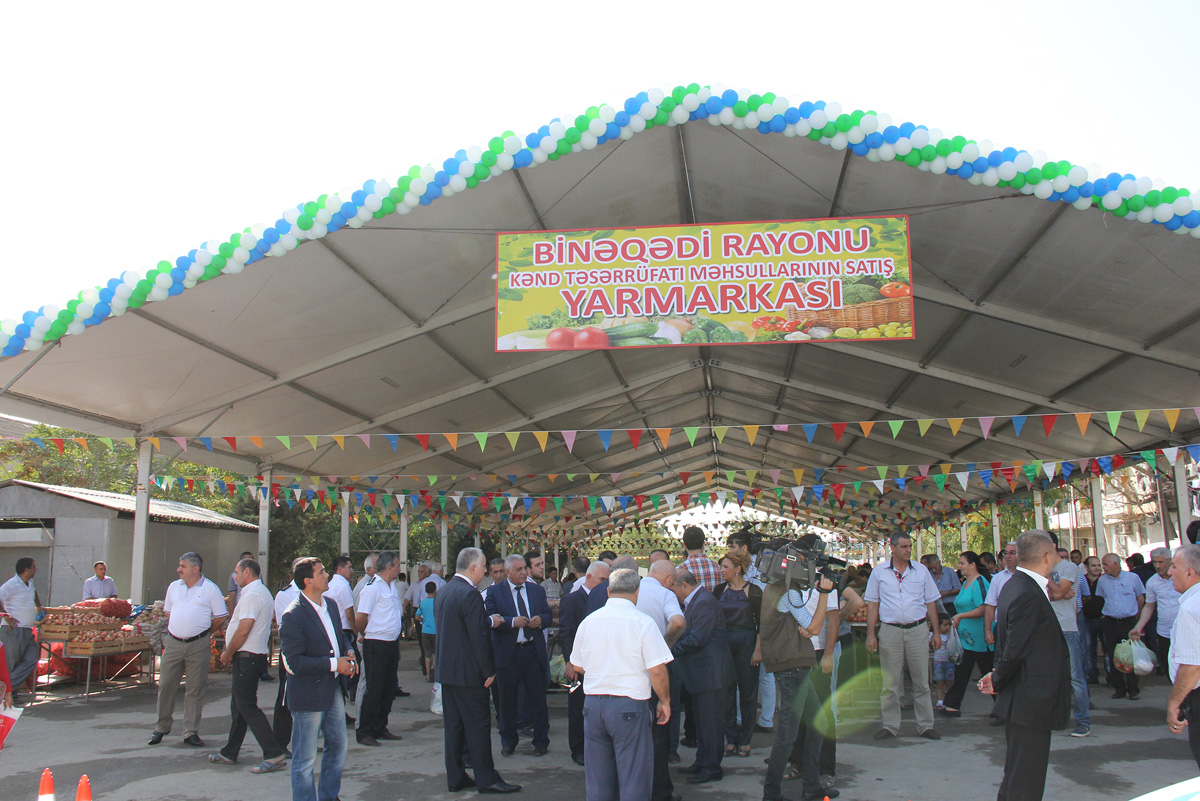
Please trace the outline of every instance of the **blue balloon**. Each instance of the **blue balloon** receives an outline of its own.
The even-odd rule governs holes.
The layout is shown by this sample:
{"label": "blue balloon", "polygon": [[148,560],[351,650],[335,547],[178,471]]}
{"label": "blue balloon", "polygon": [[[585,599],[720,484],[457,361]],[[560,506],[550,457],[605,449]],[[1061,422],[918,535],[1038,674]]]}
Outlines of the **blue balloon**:
{"label": "blue balloon", "polygon": [[32,330],[30,325],[23,323],[17,325],[15,328],[15,335],[23,340],[29,336]]}
{"label": "blue balloon", "polygon": [[826,101],[822,100],[819,100],[814,103],[814,108],[817,110],[825,110],[827,106]]}
{"label": "blue balloon", "polygon": [[94,307],[94,316],[102,319],[108,316],[111,312],[111,306],[107,301],[98,303]]}
{"label": "blue balloon", "polygon": [[816,108],[815,104],[809,101],[803,101],[798,108],[798,109],[802,118],[808,119]]}
{"label": "blue balloon", "polygon": [[1111,189],[1109,180],[1101,178],[1096,180],[1093,185],[1094,194],[1101,196],[1101,197],[1107,194]]}
{"label": "blue balloon", "polygon": [[260,239],[256,244],[254,250],[264,255],[269,252],[272,243],[268,243],[265,239]]}
{"label": "blue balloon", "polygon": [[884,141],[890,144],[894,144],[899,139],[901,134],[900,129],[895,126],[888,126],[883,133]]}
{"label": "blue balloon", "polygon": [[1176,216],[1164,223],[1164,228],[1173,231],[1183,227],[1183,218],[1179,216]]}
{"label": "blue balloon", "polygon": [[369,179],[364,182],[362,187],[364,191],[368,194],[374,193],[375,189],[376,183],[375,179]]}
{"label": "blue balloon", "polygon": [[710,113],[716,114],[720,112],[724,105],[721,98],[714,96],[710,96],[705,102],[703,107]]}
{"label": "blue balloon", "polygon": [[1017,149],[1010,147],[1006,147],[1002,152],[1003,159],[1006,161],[1014,161],[1018,153]]}
{"label": "blue balloon", "polygon": [[280,231],[273,227],[264,230],[263,239],[272,244],[278,242],[281,236]]}
{"label": "blue balloon", "polygon": [[1183,225],[1191,230],[1200,226],[1200,210],[1193,210],[1183,217]]}
{"label": "blue balloon", "polygon": [[171,270],[170,273],[174,281],[181,282],[186,276],[186,270],[176,267]]}
{"label": "blue balloon", "polygon": [[909,122],[901,123],[900,130],[901,137],[911,137],[912,133],[915,131],[916,127],[913,123]]}
{"label": "blue balloon", "polygon": [[468,157],[465,149],[460,149],[455,153],[454,158],[460,161],[466,161]]}
{"label": "blue balloon", "polygon": [[1124,178],[1121,174],[1113,172],[1106,176],[1109,184],[1111,188],[1116,188]]}
{"label": "blue balloon", "polygon": [[[291,224],[287,222],[286,218],[280,218],[275,222],[274,227],[278,231],[280,236],[291,230]],[[365,198],[365,193],[363,193],[363,197]]]}
{"label": "blue balloon", "polygon": [[1093,182],[1087,181],[1078,188],[1080,197],[1085,198],[1091,198],[1095,191]]}
{"label": "blue balloon", "polygon": [[738,102],[738,94],[735,90],[727,89],[722,93],[721,100],[724,106],[731,107]]}
{"label": "blue balloon", "polygon": [[972,165],[968,163],[965,163],[956,170],[956,174],[961,178],[966,179],[970,177],[975,173]]}
{"label": "blue balloon", "polygon": [[189,259],[194,261],[199,250],[194,248],[189,251],[187,255]]}
{"label": "blue balloon", "polygon": [[602,145],[608,141],[609,137],[604,134],[597,136],[597,146]]}
{"label": "blue balloon", "polygon": [[525,167],[530,165],[533,162],[532,153],[529,149],[523,149],[514,154],[514,165],[517,167]]}
{"label": "blue balloon", "polygon": [[548,125],[540,126],[537,132],[539,137],[539,139],[550,135],[550,129]]}
{"label": "blue balloon", "polygon": [[1080,197],[1080,193],[1078,187],[1070,187],[1062,193],[1062,201],[1069,203],[1075,203]]}
{"label": "blue balloon", "polygon": [[426,206],[431,204],[434,199],[427,194],[421,196],[419,200],[419,205]]}
{"label": "blue balloon", "polygon": [[109,303],[114,296],[114,290],[105,287],[98,292],[101,303]]}
{"label": "blue balloon", "polygon": [[860,156],[866,156],[871,148],[864,141],[851,146],[851,149],[854,154]]}
{"label": "blue balloon", "polygon": [[181,256],[177,258],[176,262],[176,266],[185,270],[192,264],[192,260],[186,257]]}
{"label": "blue balloon", "polygon": [[988,160],[986,157],[980,156],[971,164],[975,173],[982,173],[986,172],[990,165]]}
{"label": "blue balloon", "polygon": [[628,112],[620,111],[615,114],[614,121],[619,127],[628,127],[631,117],[631,116]]}
{"label": "blue balloon", "polygon": [[623,105],[624,110],[631,115],[637,113],[641,106],[641,104],[636,97],[631,97],[626,100]]}
{"label": "blue balloon", "polygon": [[992,167],[997,167],[1004,162],[1004,158],[1003,153],[994,149],[987,157],[988,164]]}
{"label": "blue balloon", "polygon": [[1052,191],[1051,195],[1046,199],[1051,202],[1055,202],[1059,201],[1062,197],[1062,195],[1056,191]]}
{"label": "blue balloon", "polygon": [[108,281],[106,287],[110,290],[114,290],[118,287],[123,283],[122,279],[118,278],[113,278]]}
{"label": "blue balloon", "polygon": [[32,326],[39,316],[38,312],[28,311],[22,315],[22,320],[27,326]]}
{"label": "blue balloon", "polygon": [[525,141],[527,147],[532,148],[538,147],[541,138],[536,131],[526,136]]}
{"label": "blue balloon", "polygon": [[447,186],[450,180],[450,175],[445,171],[439,171],[435,173],[434,183],[440,187]]}
{"label": "blue balloon", "polygon": [[345,224],[345,219],[340,214],[336,214],[331,215],[331,219],[327,226],[327,230],[330,232],[334,232],[341,229]]}
{"label": "blue balloon", "polygon": [[757,132],[765,134],[770,132],[770,127],[769,123],[760,121],[759,125],[757,127]]}
{"label": "blue balloon", "polygon": [[9,339],[9,344],[4,347],[0,354],[7,357],[18,355],[24,347],[24,339],[18,339],[14,337]]}
{"label": "blue balloon", "polygon": [[775,133],[783,133],[788,125],[783,115],[779,115],[777,114],[769,121],[768,126],[770,130]]}
{"label": "blue balloon", "polygon": [[635,98],[639,105],[639,109],[645,103],[649,102],[648,93],[643,91],[638,93]]}
{"label": "blue balloon", "polygon": [[431,200],[442,196],[442,185],[435,181],[428,184],[425,196],[430,198]]}
{"label": "blue balloon", "polygon": [[783,118],[787,124],[796,124],[801,120],[802,116],[800,108],[790,107],[783,113]]}
{"label": "blue balloon", "polygon": [[349,219],[357,214],[358,208],[356,204],[349,202],[344,202],[339,209],[337,213],[341,215],[345,219]]}
{"label": "blue balloon", "polygon": [[451,175],[458,174],[460,162],[459,159],[452,158],[444,160],[443,167],[445,172]]}
{"label": "blue balloon", "polygon": [[703,104],[694,112],[692,112],[692,118],[699,120],[706,119],[711,115],[709,108]]}
{"label": "blue balloon", "polygon": [[[351,200],[355,205],[360,206],[365,205],[365,201],[368,193],[363,190],[355,190],[351,196]],[[285,224],[285,227],[280,229],[285,231],[291,227]]]}
{"label": "blue balloon", "polygon": [[869,134],[865,137],[864,142],[870,149],[878,149],[884,142],[884,137],[880,132],[876,131]]}
{"label": "blue balloon", "polygon": [[181,283],[174,283],[168,290],[168,296],[175,296],[182,293],[185,288]]}

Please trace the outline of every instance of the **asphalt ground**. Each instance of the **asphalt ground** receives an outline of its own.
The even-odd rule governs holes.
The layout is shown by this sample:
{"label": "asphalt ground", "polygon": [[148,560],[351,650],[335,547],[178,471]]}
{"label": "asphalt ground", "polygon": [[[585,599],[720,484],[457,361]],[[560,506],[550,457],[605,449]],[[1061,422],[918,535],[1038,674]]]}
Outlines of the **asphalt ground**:
{"label": "asphalt ground", "polygon": [[[223,744],[229,723],[229,675],[220,673],[210,676],[201,731],[208,747],[200,749],[183,745],[180,732],[181,692],[175,730],[157,747],[145,745],[155,720],[155,688],[144,684],[104,690],[88,699],[62,697],[77,689],[63,686],[27,709],[0,755],[0,801],[35,801],[43,767],[54,771],[59,799],[72,799],[81,773],[89,776],[95,801],[234,801],[290,798],[288,771],[259,776],[249,773],[262,757],[249,734],[238,765],[211,766],[206,758]],[[900,739],[882,743],[870,739],[879,726],[876,692],[864,684],[841,710],[837,782],[842,799],[868,801],[969,801],[994,798],[1001,778],[1005,750],[1002,728],[989,727],[987,699],[972,690],[965,701],[962,719],[938,719],[942,741],[919,739],[910,712],[906,712]],[[1046,799],[1126,800],[1197,775],[1185,737],[1171,735],[1165,727],[1166,678],[1148,677],[1139,701],[1112,700],[1110,688],[1093,686],[1093,732],[1089,738],[1072,738],[1065,731],[1054,735]],[[400,673],[401,683],[413,696],[397,700],[389,728],[404,738],[372,749],[350,741],[341,799],[448,799],[474,796],[446,792],[441,719],[428,711],[429,690],[408,649]],[[498,736],[493,725],[493,754],[504,780],[525,786],[520,797],[584,799],[583,769],[572,764],[566,744],[566,699],[562,693],[551,693],[551,753],[536,759],[528,742],[522,742],[513,758],[501,758]],[[755,733],[750,758],[726,758],[724,780],[695,788],[677,779],[677,791],[687,800],[759,799],[772,734]],[[269,716],[277,684],[260,686],[260,703]],[[786,782],[783,789],[790,798],[800,798],[799,782]],[[680,767],[691,763],[691,750],[682,747]]]}

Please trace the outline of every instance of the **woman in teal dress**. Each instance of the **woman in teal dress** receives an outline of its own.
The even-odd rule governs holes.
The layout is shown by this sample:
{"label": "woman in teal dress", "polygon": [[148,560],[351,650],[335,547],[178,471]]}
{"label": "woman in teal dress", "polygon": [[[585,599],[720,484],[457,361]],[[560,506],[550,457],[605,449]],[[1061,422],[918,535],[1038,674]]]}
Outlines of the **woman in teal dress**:
{"label": "woman in teal dress", "polygon": [[980,677],[992,671],[993,663],[993,646],[987,644],[984,635],[983,602],[987,595],[990,582],[986,569],[975,552],[966,550],[959,558],[959,569],[963,582],[955,603],[957,614],[952,617],[952,626],[956,628],[963,648],[963,660],[955,669],[955,681],[944,700],[944,707],[937,710],[940,714],[951,717],[961,717],[960,706],[974,667],[978,665]]}

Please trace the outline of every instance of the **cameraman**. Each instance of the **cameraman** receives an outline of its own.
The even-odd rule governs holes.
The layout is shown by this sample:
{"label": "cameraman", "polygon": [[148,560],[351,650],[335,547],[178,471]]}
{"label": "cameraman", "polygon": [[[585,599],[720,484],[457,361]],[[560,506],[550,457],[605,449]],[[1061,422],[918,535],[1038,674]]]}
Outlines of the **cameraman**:
{"label": "cameraman", "polygon": [[[819,703],[809,674],[817,662],[811,639],[822,630],[826,616],[826,604],[818,603],[815,615],[809,612],[800,593],[782,582],[768,584],[764,590],[759,644],[763,664],[775,680],[777,703],[774,737],[764,788],[763,801],[781,801],[783,797],[781,783],[801,722],[810,726],[804,749],[802,773],[802,800],[836,798],[839,794],[835,788],[822,792],[819,777],[819,758],[822,742],[819,730],[811,725],[818,711]],[[826,595],[834,589],[831,581],[823,576],[814,590],[821,595]],[[773,551],[786,546],[787,540],[773,542]]]}

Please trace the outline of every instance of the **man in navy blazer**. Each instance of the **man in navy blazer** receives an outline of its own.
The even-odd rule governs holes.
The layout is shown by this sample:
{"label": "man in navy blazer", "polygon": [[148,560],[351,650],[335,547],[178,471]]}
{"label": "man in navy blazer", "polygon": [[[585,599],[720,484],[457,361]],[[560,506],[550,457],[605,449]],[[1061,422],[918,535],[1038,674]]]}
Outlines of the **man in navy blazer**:
{"label": "man in navy blazer", "polygon": [[[573,649],[575,635],[582,620],[596,610],[591,607],[591,598],[599,592],[602,585],[606,587],[610,570],[606,563],[600,561],[590,564],[580,591],[568,593],[560,600],[558,642],[564,658],[566,678],[573,683],[578,678],[571,666],[570,657]],[[568,694],[568,743],[573,761],[581,767],[584,763],[584,747],[585,743],[583,713],[585,694],[581,684]]]}
{"label": "man in navy blazer", "polygon": [[978,683],[981,691],[997,696],[992,714],[1004,721],[1007,746],[1004,776],[996,799],[1000,800],[1039,801],[1043,797],[1052,731],[1068,726],[1072,711],[1070,653],[1048,596],[1049,577],[1058,560],[1056,547],[1047,532],[1035,529],[1023,532],[1017,539],[1018,560],[1017,571],[1000,592],[997,614],[995,668]]}
{"label": "man in navy blazer", "polygon": [[[293,574],[295,583],[302,590],[280,618],[280,635],[283,664],[288,675],[286,694],[293,721],[291,782],[294,801],[336,801],[340,791],[341,777],[347,750],[344,697],[341,676],[353,676],[357,668],[353,653],[343,635],[336,603],[322,595],[328,588],[328,576],[321,561],[314,556],[296,560]],[[324,733],[324,751],[319,785],[314,784],[314,770],[318,733]]]}
{"label": "man in navy blazer", "polygon": [[715,597],[699,584],[698,580],[688,569],[680,567],[676,572],[675,592],[684,608],[685,630],[671,650],[679,662],[679,674],[683,688],[691,694],[696,720],[697,751],[694,764],[681,770],[688,775],[687,782],[695,784],[723,779],[722,759],[723,753],[723,702],[725,690],[733,676],[732,657],[727,643],[724,616]]}
{"label": "man in navy blazer", "polygon": [[545,590],[534,582],[527,581],[527,565],[523,555],[513,554],[506,558],[507,579],[488,588],[485,598],[485,609],[492,619],[491,635],[496,666],[500,700],[499,727],[503,756],[512,756],[518,742],[518,685],[523,685],[527,708],[533,728],[533,755],[540,756],[547,754],[549,742],[549,725],[546,695],[549,678],[549,665],[544,629],[551,624],[552,614],[546,599]]}

